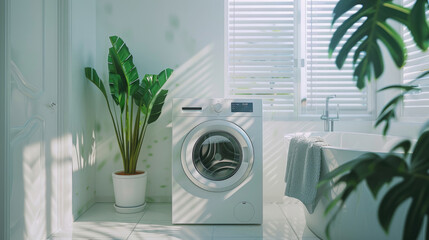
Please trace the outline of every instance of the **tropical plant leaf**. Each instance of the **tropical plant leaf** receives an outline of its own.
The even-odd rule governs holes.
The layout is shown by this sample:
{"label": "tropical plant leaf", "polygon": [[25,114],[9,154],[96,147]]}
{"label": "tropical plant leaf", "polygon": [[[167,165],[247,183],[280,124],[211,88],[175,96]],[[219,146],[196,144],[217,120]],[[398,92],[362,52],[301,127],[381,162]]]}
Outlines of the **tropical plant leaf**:
{"label": "tropical plant leaf", "polygon": [[402,90],[402,92],[393,98],[385,105],[377,118],[375,125],[375,127],[377,127],[382,123],[384,122],[385,124],[383,131],[383,135],[386,135],[390,127],[390,122],[395,119],[396,119],[396,109],[402,102],[406,94],[407,94],[413,91],[418,91],[419,89],[417,86],[413,85],[390,85],[379,90],[378,93],[379,92],[391,89],[395,89]]}
{"label": "tropical plant leaf", "polygon": [[393,147],[390,152],[392,153],[396,150],[400,148],[402,148],[404,152],[403,156],[405,160],[407,158],[409,150],[410,150],[411,146],[411,141],[407,139],[405,140],[404,140],[400,142]]}
{"label": "tropical plant leaf", "polygon": [[399,206],[402,203],[408,198],[407,193],[412,185],[412,182],[402,182],[397,184],[390,189],[384,196],[379,206],[378,211],[378,216],[379,222],[382,227],[386,233],[388,233],[390,225],[394,215],[395,211]]}
{"label": "tropical plant leaf", "polygon": [[165,102],[168,92],[168,90],[161,90],[155,98],[151,111],[151,113],[149,117],[148,124],[155,122],[159,117],[161,114],[162,108]]}
{"label": "tropical plant leaf", "polygon": [[384,91],[390,89],[395,89],[407,91],[416,90],[417,88],[417,86],[413,85],[402,85],[399,84],[395,85],[390,85],[383,88],[377,91],[378,92]]}
{"label": "tropical plant leaf", "polygon": [[157,75],[154,75],[152,79],[150,88],[152,95],[156,96],[158,92],[166,82],[172,74],[173,70],[168,68],[162,71]]}
{"label": "tropical plant leaf", "polygon": [[127,95],[131,95],[132,96],[137,89],[140,83],[138,72],[136,67],[133,62],[133,57],[124,41],[118,36],[112,36],[109,38],[112,45],[112,48],[109,49],[109,71],[120,75],[123,82],[122,82],[124,87],[126,86]]}
{"label": "tropical plant leaf", "polygon": [[423,173],[429,169],[425,169],[421,166],[428,166],[429,162],[429,131],[424,131],[420,136],[417,142],[413,151],[411,161],[411,165],[413,169],[413,171],[417,172],[421,172]]}
{"label": "tropical plant leaf", "polygon": [[369,160],[376,158],[378,158],[378,155],[374,153],[366,153],[357,158],[342,165],[330,172],[324,175],[319,182],[318,187],[322,187],[323,185],[327,184],[335,178],[352,169],[358,164],[362,161]]}
{"label": "tropical plant leaf", "polygon": [[[167,95],[168,91],[161,89],[174,70],[168,69],[164,70],[158,75],[146,74],[144,78],[140,80],[137,70],[133,62],[133,58],[127,46],[122,39],[116,36],[111,36],[110,39],[112,46],[109,50],[108,61],[109,78],[110,94],[115,104],[120,106],[121,110],[119,114],[111,109],[104,84],[99,78],[95,70],[91,68],[85,68],[85,74],[87,78],[99,88],[106,100],[107,105],[113,124],[119,148],[122,156],[124,171],[125,174],[134,174],[148,124],[156,121],[159,117]],[[136,104],[138,108],[137,113],[133,110]]]}
{"label": "tropical plant leaf", "polygon": [[95,69],[88,67],[86,67],[85,70],[85,74],[86,78],[96,86],[102,93],[106,100],[107,102],[107,94],[105,88],[105,87],[102,81],[99,77]]}
{"label": "tropical plant leaf", "polygon": [[[338,178],[333,187],[341,184],[345,185],[344,189],[339,193],[338,197],[331,202],[326,209],[326,214],[337,206],[342,207],[350,195],[362,181],[366,181],[367,185],[371,192],[374,198],[376,198],[382,187],[391,183],[394,178],[401,180],[393,185],[382,198],[378,211],[378,219],[384,231],[388,233],[392,221],[395,213],[402,204],[409,199],[411,199],[411,204],[407,212],[406,223],[404,226],[403,239],[417,239],[423,225],[425,218],[429,218],[429,176],[429,128],[420,135],[411,155],[410,163],[407,162],[408,152],[411,145],[411,141],[407,140],[402,141],[393,147],[390,153],[385,155],[380,155],[373,153],[367,153],[349,163],[344,164],[327,175],[331,179]],[[339,211],[338,208],[328,223],[327,228],[331,225]],[[399,155],[392,152],[398,149],[404,149],[404,154]],[[426,222],[426,229],[429,229],[429,222]],[[426,239],[429,239],[429,232],[426,232]],[[329,237],[329,232],[326,228],[326,233]]]}
{"label": "tropical plant leaf", "polygon": [[146,74],[140,83],[140,84],[136,89],[133,95],[132,95],[137,106],[139,106],[141,110],[144,114],[147,114],[153,95],[150,91],[150,87],[152,79],[154,75],[150,74]]}
{"label": "tropical plant leaf", "polygon": [[153,75],[151,79],[151,81],[149,81],[150,85],[150,93],[153,95],[152,100],[150,104],[150,114],[148,123],[152,123],[158,119],[161,113],[162,108],[168,92],[167,90],[160,90],[167,81],[171,75],[173,71],[172,69],[167,68],[159,73],[158,75]]}
{"label": "tropical plant leaf", "polygon": [[392,0],[340,0],[334,9],[333,14],[333,24],[344,14],[356,6],[361,6],[358,11],[345,20],[336,30],[331,40],[329,47],[329,53],[331,56],[341,40],[350,28],[362,20],[363,22],[344,44],[339,51],[336,60],[336,64],[339,69],[342,68],[350,52],[355,46],[357,47],[353,57],[354,69],[353,76],[357,86],[360,90],[365,87],[365,79],[371,80],[373,75],[377,78],[381,76],[384,70],[384,65],[382,55],[380,50],[379,41],[385,45],[393,59],[397,67],[401,67],[405,64],[406,52],[405,46],[403,41],[399,34],[386,22],[389,18],[402,23],[407,23],[410,14],[410,10],[399,5],[392,3]]}
{"label": "tropical plant leaf", "polygon": [[409,28],[414,40],[419,48],[424,51],[427,50],[429,43],[429,28],[428,24],[426,20],[426,13],[428,1],[426,0],[416,0],[414,6],[412,7],[409,22],[410,20]]}

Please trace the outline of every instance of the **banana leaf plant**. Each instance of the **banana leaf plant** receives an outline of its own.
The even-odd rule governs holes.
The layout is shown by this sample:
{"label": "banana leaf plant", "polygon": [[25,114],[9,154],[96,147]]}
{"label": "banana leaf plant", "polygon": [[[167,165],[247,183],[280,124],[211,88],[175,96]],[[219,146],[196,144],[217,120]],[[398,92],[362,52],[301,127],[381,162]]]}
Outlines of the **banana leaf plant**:
{"label": "banana leaf plant", "polygon": [[103,95],[106,102],[113,125],[121,155],[123,162],[124,174],[135,174],[138,159],[148,125],[156,121],[160,115],[169,90],[161,89],[171,75],[173,70],[168,68],[162,71],[157,75],[151,74],[147,74],[140,80],[136,67],[133,62],[133,57],[124,41],[119,36],[110,36],[110,41],[112,46],[109,50],[108,59],[109,83],[111,100],[110,101],[105,87],[95,69],[89,67],[85,68],[85,76],[91,82],[100,90]]}
{"label": "banana leaf plant", "polygon": [[[361,183],[365,182],[375,199],[377,198],[381,188],[387,185],[387,191],[382,197],[378,210],[378,221],[387,234],[395,212],[401,204],[410,199],[411,203],[408,208],[402,239],[407,240],[417,239],[422,228],[426,229],[425,239],[429,240],[429,122],[427,122],[422,129],[414,146],[410,140],[405,140],[399,143],[387,154],[367,153],[336,168],[321,179],[319,186],[328,185],[332,188],[340,185],[344,186],[337,196],[328,206],[325,211],[325,215],[335,209],[334,213],[326,226],[326,235],[330,238],[330,226],[350,196]],[[406,51],[402,38],[386,20],[391,19],[407,27],[410,31],[416,44],[422,51],[426,51],[429,45],[429,27],[426,17],[426,12],[428,8],[428,0],[416,0],[410,9],[394,3],[390,0],[339,0],[334,10],[333,24],[341,16],[356,6],[361,7],[340,25],[333,35],[329,48],[329,52],[331,56],[349,28],[360,21],[364,22],[358,28],[341,47],[336,58],[336,67],[341,68],[350,52],[354,48],[353,61],[354,71],[353,75],[359,89],[365,88],[365,81],[380,77],[384,70],[384,66],[379,44],[382,43],[387,49],[398,69],[406,63]],[[382,135],[386,135],[390,127],[390,122],[396,118],[396,108],[400,105],[406,94],[420,90],[417,81],[429,74],[429,71],[425,71],[414,81],[408,84],[388,86],[378,91],[393,89],[401,90],[401,93],[397,95],[385,105],[378,117],[375,126],[385,123]],[[402,153],[394,152],[402,149]],[[393,179],[399,180],[391,184]],[[425,217],[427,221],[423,227]]]}

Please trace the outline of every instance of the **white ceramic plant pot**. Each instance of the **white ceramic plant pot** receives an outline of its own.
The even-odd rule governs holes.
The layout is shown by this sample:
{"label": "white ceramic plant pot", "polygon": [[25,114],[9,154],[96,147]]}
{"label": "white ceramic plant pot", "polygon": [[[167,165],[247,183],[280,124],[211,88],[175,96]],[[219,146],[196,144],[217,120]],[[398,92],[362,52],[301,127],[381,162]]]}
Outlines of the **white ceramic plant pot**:
{"label": "white ceramic plant pot", "polygon": [[142,211],[146,205],[145,201],[145,197],[147,180],[147,171],[137,171],[138,173],[134,175],[123,175],[117,174],[123,172],[122,170],[120,171],[116,171],[112,173],[114,191],[115,199],[115,204],[114,206],[117,212],[122,213],[133,213]]}

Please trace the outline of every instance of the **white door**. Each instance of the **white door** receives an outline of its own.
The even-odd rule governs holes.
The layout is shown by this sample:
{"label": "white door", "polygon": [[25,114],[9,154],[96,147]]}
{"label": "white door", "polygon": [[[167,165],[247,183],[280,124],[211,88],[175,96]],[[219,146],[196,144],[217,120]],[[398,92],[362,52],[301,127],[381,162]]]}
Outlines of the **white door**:
{"label": "white door", "polygon": [[249,137],[241,128],[232,122],[221,120],[210,120],[202,123],[198,125],[189,132],[185,138],[182,148],[181,159],[183,170],[191,181],[200,188],[210,191],[226,191],[235,188],[247,178],[252,168],[254,159],[253,148]]}
{"label": "white door", "polygon": [[58,8],[56,0],[8,0],[9,8],[9,25],[6,31],[9,38],[9,44],[7,48],[10,57],[9,62],[10,72],[9,97],[7,101],[10,107],[9,117],[10,133],[10,153],[9,166],[13,169],[9,170],[10,178],[10,206],[9,228],[10,238],[19,240],[28,239],[45,239],[57,226],[56,190],[58,181],[55,168],[54,157],[58,155],[56,150],[57,124],[58,40]]}

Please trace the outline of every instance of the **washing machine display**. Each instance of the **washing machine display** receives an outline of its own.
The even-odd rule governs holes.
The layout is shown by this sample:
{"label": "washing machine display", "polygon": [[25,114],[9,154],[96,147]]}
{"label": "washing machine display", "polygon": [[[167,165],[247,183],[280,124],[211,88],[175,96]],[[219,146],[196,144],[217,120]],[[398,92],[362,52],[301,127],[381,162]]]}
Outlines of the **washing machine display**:
{"label": "washing machine display", "polygon": [[241,165],[243,157],[242,151],[238,141],[236,138],[227,132],[217,131],[206,133],[197,140],[192,153],[193,163],[198,172],[205,178],[215,181],[221,181],[229,178],[235,174]]}

